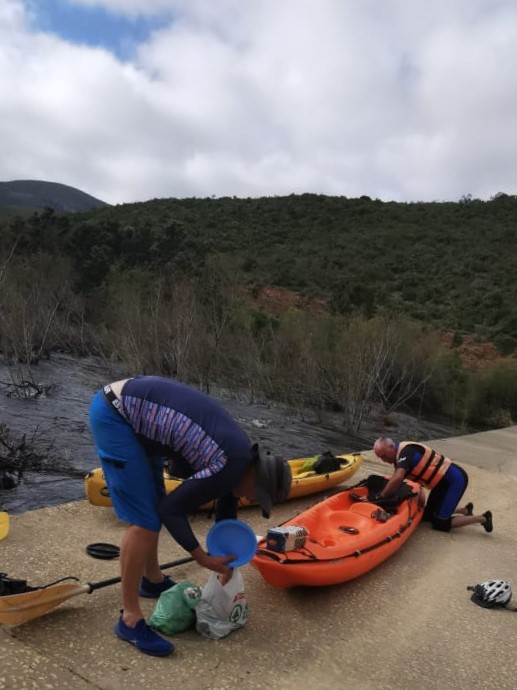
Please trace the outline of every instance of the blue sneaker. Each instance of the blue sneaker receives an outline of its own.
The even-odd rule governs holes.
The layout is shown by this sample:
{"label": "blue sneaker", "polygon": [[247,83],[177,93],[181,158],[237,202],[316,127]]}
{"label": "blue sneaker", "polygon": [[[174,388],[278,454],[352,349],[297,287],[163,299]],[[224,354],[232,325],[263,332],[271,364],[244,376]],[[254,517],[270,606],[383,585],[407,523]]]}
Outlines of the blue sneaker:
{"label": "blue sneaker", "polygon": [[142,577],[141,583],[139,589],[139,596],[146,598],[159,598],[160,594],[176,584],[169,576],[164,576],[164,579],[159,583],[154,583],[150,581],[145,577]]}
{"label": "blue sneaker", "polygon": [[151,627],[147,625],[144,619],[139,620],[135,627],[129,627],[122,621],[122,613],[118,621],[114,628],[114,632],[117,637],[132,644],[138,649],[144,653],[155,656],[166,656],[170,654],[174,651],[174,645],[157,634]]}

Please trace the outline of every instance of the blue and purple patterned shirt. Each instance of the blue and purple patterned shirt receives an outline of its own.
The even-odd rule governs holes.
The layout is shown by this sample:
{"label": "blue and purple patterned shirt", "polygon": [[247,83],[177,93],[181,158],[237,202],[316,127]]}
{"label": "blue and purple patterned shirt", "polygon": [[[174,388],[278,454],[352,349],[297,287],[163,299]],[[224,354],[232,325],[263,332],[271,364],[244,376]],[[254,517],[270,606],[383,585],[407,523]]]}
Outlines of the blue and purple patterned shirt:
{"label": "blue and purple patterned shirt", "polygon": [[169,456],[172,452],[179,455],[192,467],[191,479],[206,478],[220,471],[229,459],[248,464],[251,460],[251,442],[247,435],[217,401],[177,381],[155,376],[137,376],[126,383],[122,389],[121,398],[123,412],[145,448],[150,454]]}
{"label": "blue and purple patterned shirt", "polygon": [[124,416],[135,431],[139,440],[150,456],[172,458],[176,463],[180,458],[187,480],[164,498],[159,505],[160,517],[173,538],[187,551],[192,552],[199,544],[189,523],[187,516],[208,501],[216,499],[215,519],[235,518],[237,513],[237,499],[232,490],[237,486],[252,459],[251,442],[247,435],[217,401],[200,392],[174,380],[151,376],[138,376],[124,383],[120,397]]}

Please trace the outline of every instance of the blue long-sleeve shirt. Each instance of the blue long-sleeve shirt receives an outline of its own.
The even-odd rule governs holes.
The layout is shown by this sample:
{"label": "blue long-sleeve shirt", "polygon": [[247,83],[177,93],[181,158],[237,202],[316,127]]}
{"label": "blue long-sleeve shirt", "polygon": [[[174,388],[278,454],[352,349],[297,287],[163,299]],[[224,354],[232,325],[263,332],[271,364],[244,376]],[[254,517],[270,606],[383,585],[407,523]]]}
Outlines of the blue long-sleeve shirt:
{"label": "blue long-sleeve shirt", "polygon": [[217,499],[216,520],[236,516],[237,498],[233,496],[232,491],[242,478],[251,460],[251,442],[247,435],[220,404],[210,397],[179,382],[160,377],[148,376],[138,376],[126,382],[121,393],[122,411],[149,455],[179,458],[188,478],[177,488],[165,497],[159,507],[160,517],[173,538],[185,549],[191,553],[199,544],[190,526],[187,516],[206,502]]}

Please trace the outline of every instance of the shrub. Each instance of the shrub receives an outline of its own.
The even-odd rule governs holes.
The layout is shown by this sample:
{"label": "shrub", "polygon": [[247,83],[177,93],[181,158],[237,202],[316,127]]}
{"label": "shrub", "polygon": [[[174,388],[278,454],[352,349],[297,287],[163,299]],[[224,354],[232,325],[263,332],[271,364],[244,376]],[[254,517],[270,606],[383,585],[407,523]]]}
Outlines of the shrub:
{"label": "shrub", "polygon": [[466,418],[469,423],[487,427],[491,426],[495,418],[507,422],[517,418],[517,363],[513,359],[493,364],[490,368],[472,374],[469,383],[466,404]]}

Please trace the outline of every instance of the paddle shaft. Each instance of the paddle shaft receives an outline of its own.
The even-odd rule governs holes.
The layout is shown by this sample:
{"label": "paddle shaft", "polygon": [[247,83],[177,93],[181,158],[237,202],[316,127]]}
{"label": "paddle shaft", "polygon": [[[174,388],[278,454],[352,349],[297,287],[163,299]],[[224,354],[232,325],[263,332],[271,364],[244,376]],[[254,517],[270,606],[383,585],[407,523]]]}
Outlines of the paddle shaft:
{"label": "paddle shaft", "polygon": [[[112,578],[96,582],[97,583],[87,583],[89,593],[101,588],[116,584],[121,582],[121,576]],[[173,561],[168,562],[159,566],[163,570],[184,564],[194,561],[193,557],[189,556],[184,558]]]}
{"label": "paddle shaft", "polygon": [[[72,584],[56,583],[45,588],[37,589],[24,593],[0,597],[0,624],[18,625],[39,617],[73,597],[81,594],[90,593],[97,589],[121,582],[121,578],[117,577],[94,583],[81,584]],[[193,561],[193,557],[187,557],[160,565],[164,569],[176,566]]]}

